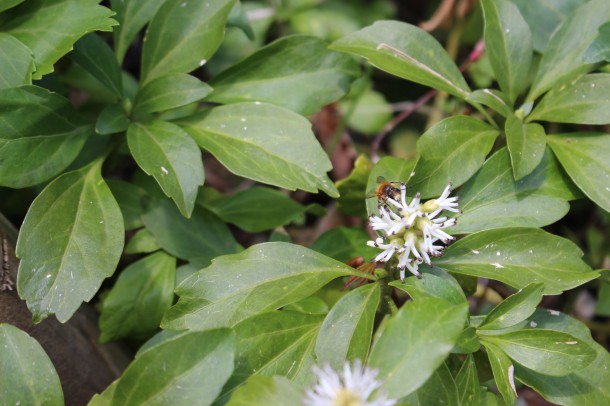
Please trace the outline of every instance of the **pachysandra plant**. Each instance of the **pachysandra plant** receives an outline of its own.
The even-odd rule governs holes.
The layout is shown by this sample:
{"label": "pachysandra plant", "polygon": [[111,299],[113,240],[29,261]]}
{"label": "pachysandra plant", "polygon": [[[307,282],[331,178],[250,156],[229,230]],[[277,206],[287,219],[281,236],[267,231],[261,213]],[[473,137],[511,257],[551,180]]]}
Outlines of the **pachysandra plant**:
{"label": "pachysandra plant", "polygon": [[[99,301],[101,341],[129,339],[142,343],[133,361],[114,383],[93,398],[91,404],[364,405],[424,404],[466,405],[516,403],[519,391],[528,386],[550,402],[564,405],[609,404],[610,356],[584,324],[562,312],[538,308],[545,295],[558,295],[599,278],[601,263],[570,240],[540,228],[561,221],[577,198],[599,211],[610,211],[610,136],[602,126],[610,123],[610,1],[600,0],[557,5],[550,14],[542,2],[480,0],[490,88],[473,89],[440,42],[417,26],[389,19],[392,13],[345,2],[359,17],[316,5],[264,4],[226,0],[111,1],[107,7],[94,0],[23,1],[0,5],[0,117],[0,184],[11,198],[15,189],[34,187],[36,195],[21,226],[15,252],[21,260],[15,286],[37,323],[51,315],[66,323],[84,302]],[[333,164],[313,133],[309,116],[335,102],[341,115],[338,137],[346,126],[367,134],[383,133],[392,111],[374,86],[370,67],[450,95],[456,114],[437,120],[419,136],[413,160],[386,155],[374,163],[364,155],[358,158],[350,175],[335,182],[327,175]],[[10,348],[9,355],[0,357],[0,388],[7,405],[38,398],[60,405],[64,397],[55,369],[38,343],[14,326],[0,324],[0,348]],[[295,230],[325,210],[317,204],[304,205],[276,188],[326,194],[344,214],[361,219],[361,228],[335,227],[324,232],[307,248],[277,230]],[[470,307],[477,283],[492,280],[505,296],[485,308]],[[230,195],[217,190],[218,174],[249,180]],[[263,40],[286,30],[269,30],[272,23],[300,32],[265,44]],[[89,96],[78,104],[59,83]],[[116,273],[122,253],[140,256]],[[104,279],[113,276],[109,293],[97,295]],[[313,29],[309,21],[320,21],[328,38]],[[141,47],[131,47],[142,31]],[[133,58],[140,70],[127,69]]]}

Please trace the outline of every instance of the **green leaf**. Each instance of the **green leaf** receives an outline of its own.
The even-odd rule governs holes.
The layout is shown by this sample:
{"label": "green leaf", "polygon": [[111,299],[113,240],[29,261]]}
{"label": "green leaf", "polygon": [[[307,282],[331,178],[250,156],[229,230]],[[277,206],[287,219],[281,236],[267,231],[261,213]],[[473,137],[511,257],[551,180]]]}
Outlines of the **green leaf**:
{"label": "green leaf", "polygon": [[0,3],[0,12],[11,8],[23,2],[25,0],[2,0]]}
{"label": "green leaf", "polygon": [[131,0],[127,1],[121,0],[111,0],[112,8],[117,14],[115,17],[120,24],[113,29],[116,58],[121,64],[129,47],[139,32],[151,19],[166,0]]}
{"label": "green leaf", "polygon": [[127,116],[121,104],[109,104],[101,111],[95,125],[95,130],[97,134],[104,135],[114,134],[126,131],[132,121]]}
{"label": "green leaf", "polygon": [[123,94],[122,86],[121,69],[118,64],[110,47],[101,37],[94,33],[91,33],[83,37],[74,44],[74,51],[71,55],[71,58],[113,92],[118,99],[122,98]]}
{"label": "green leaf", "polygon": [[327,303],[321,298],[317,296],[310,296],[295,302],[287,305],[282,308],[282,310],[296,312],[306,314],[316,315],[327,314],[329,311],[329,307]]}
{"label": "green leaf", "polygon": [[32,84],[32,74],[35,70],[35,67],[32,53],[24,44],[12,36],[4,33],[0,33],[0,89],[15,87]]}
{"label": "green leaf", "polygon": [[99,323],[101,334],[100,339],[102,343],[125,337],[137,339],[147,338],[158,330],[164,312],[172,305],[175,282],[176,259],[163,252],[157,252],[133,263],[121,272],[114,286],[107,297],[103,301]]}
{"label": "green leaf", "polygon": [[602,25],[601,25],[598,31],[598,35],[594,41],[591,44],[585,53],[584,57],[586,62],[593,63],[601,62],[610,60],[610,22],[608,22]]}
{"label": "green leaf", "polygon": [[372,89],[369,85],[359,96],[354,98],[350,97],[352,93],[356,93],[354,90],[355,85],[353,85],[350,95],[342,100],[339,106],[344,117],[346,116],[348,120],[348,126],[363,134],[372,136],[377,134],[393,119],[393,107],[385,98],[383,94]]}
{"label": "green leaf", "polygon": [[297,35],[282,38],[260,49],[239,63],[224,71],[210,82],[215,91],[207,98],[211,101],[225,104],[248,101],[261,101],[285,107],[303,115],[309,115],[319,111],[321,107],[339,99],[347,93],[351,81],[360,74],[359,67],[353,59],[346,55],[328,50],[326,42],[316,37]]}
{"label": "green leaf", "polygon": [[285,311],[276,311],[255,316],[240,323],[235,327],[237,339],[237,351],[235,359],[235,371],[225,386],[219,399],[220,403],[230,397],[233,391],[251,376],[260,375],[264,376],[283,375],[292,381],[299,383],[310,383],[312,374],[311,370],[315,362],[313,349],[321,321],[321,316],[307,315]]}
{"label": "green leaf", "polygon": [[336,185],[340,195],[336,202],[339,210],[348,215],[365,218],[367,214],[365,202],[365,193],[369,176],[373,165],[370,159],[366,155],[362,154],[356,158],[352,172],[346,177],[337,181]]}
{"label": "green leaf", "polygon": [[110,406],[113,398],[116,387],[118,384],[119,378],[113,382],[102,392],[98,394],[95,394],[87,404],[87,406]]}
{"label": "green leaf", "polygon": [[479,350],[481,346],[480,341],[476,333],[476,329],[473,327],[468,327],[463,331],[451,352],[457,354],[466,354],[475,353]]}
{"label": "green leaf", "polygon": [[130,151],[138,164],[146,173],[154,177],[166,195],[173,199],[182,214],[186,217],[190,217],[194,207],[199,187],[204,183],[204,174],[200,151],[196,143],[178,126],[169,122],[158,120],[148,124],[132,123],[129,127],[127,133],[127,139]]}
{"label": "green leaf", "polygon": [[26,300],[35,322],[39,322],[53,312],[61,323],[67,321],[84,301],[88,301],[95,295],[103,280],[113,274],[122,251],[124,239],[123,221],[119,207],[101,176],[102,159],[78,170],[63,174],[48,185],[36,198],[29,209],[20,231],[16,254],[21,258],[17,283],[19,295]]}
{"label": "green leaf", "polygon": [[597,73],[585,75],[570,83],[551,89],[543,98],[528,117],[528,121],[537,120],[566,123],[603,125],[610,123],[610,99],[607,95],[610,91],[610,73]]}
{"label": "green leaf", "polygon": [[142,217],[144,223],[151,232],[160,246],[166,251],[179,258],[185,259],[190,261],[199,268],[207,266],[214,257],[221,255],[238,252],[241,248],[234,238],[227,226],[214,214],[200,207],[196,206],[190,219],[184,217],[168,199],[154,203]]}
{"label": "green leaf", "polygon": [[2,355],[0,359],[0,374],[2,378],[0,382],[0,392],[2,396],[2,403],[6,405],[64,405],[62,388],[58,375],[51,361],[39,343],[25,332],[9,324],[0,323],[0,348],[2,348]]}
{"label": "green leaf", "polygon": [[125,230],[132,230],[143,226],[143,222],[141,216],[144,212],[144,202],[148,197],[146,191],[137,185],[135,184],[115,179],[109,179],[107,183],[121,210],[124,223]]}
{"label": "green leaf", "polygon": [[505,117],[507,117],[511,115],[513,111],[511,102],[507,98],[505,94],[495,89],[478,89],[469,94],[466,98],[467,101],[484,105],[492,109]]}
{"label": "green leaf", "polygon": [[146,227],[137,231],[135,235],[133,235],[125,248],[124,253],[129,254],[148,253],[156,251],[161,248],[158,244],[152,233]]}
{"label": "green leaf", "polygon": [[466,302],[466,297],[458,282],[449,274],[441,269],[435,267],[426,272],[423,272],[421,278],[407,278],[404,283],[399,281],[392,281],[389,285],[408,293],[411,298],[416,301],[431,297],[443,299],[452,304],[458,305]]}
{"label": "green leaf", "polygon": [[463,363],[455,379],[459,394],[459,404],[464,405],[480,405],[480,388],[476,365],[472,354],[469,354]]}
{"label": "green leaf", "polygon": [[447,365],[444,361],[430,378],[418,390],[407,397],[407,401],[409,405],[413,404],[416,406],[423,406],[440,404],[447,405],[459,405],[459,398],[458,389],[455,381]]}
{"label": "green leaf", "polygon": [[447,247],[442,258],[435,259],[435,265],[450,272],[488,278],[501,281],[518,289],[523,288],[533,282],[543,282],[545,286],[544,294],[557,294],[582,284],[597,277],[598,273],[592,271],[581,259],[583,253],[575,244],[570,241],[535,228],[504,228],[479,232],[469,235]]}
{"label": "green leaf", "polygon": [[556,159],[547,147],[540,163],[532,173],[518,181],[514,180],[508,149],[504,148],[494,154],[483,166],[459,191],[461,214],[458,218],[457,225],[451,228],[450,233],[467,233],[502,227],[521,226],[539,227],[553,223],[563,217],[569,211],[569,205],[565,200],[577,198],[578,191],[561,169]]}
{"label": "green leaf", "polygon": [[374,257],[378,253],[377,249],[367,246],[367,241],[371,239],[367,232],[360,228],[334,227],[325,232],[312,243],[311,249],[342,262],[346,262],[356,257],[361,256],[368,258]]}
{"label": "green leaf", "polygon": [[0,129],[0,151],[2,158],[0,169],[0,185],[16,188],[21,188],[38,184],[55,176],[67,167],[77,156],[92,130],[74,109],[68,100],[57,94],[36,86],[23,86],[15,88],[0,89]]}
{"label": "green leaf", "polygon": [[453,116],[439,122],[425,132],[419,139],[417,145],[417,150],[420,154],[420,158],[415,168],[415,174],[407,185],[413,189],[413,193],[420,192],[422,198],[438,197],[450,182],[455,189],[469,179],[483,164],[487,155],[490,151],[499,132],[491,126],[469,116]]}
{"label": "green leaf", "polygon": [[404,159],[395,157],[388,156],[380,159],[375,165],[370,173],[368,178],[366,200],[367,211],[369,215],[374,214],[378,214],[378,200],[375,194],[376,187],[378,186],[378,178],[382,177],[391,182],[407,182],[411,177],[417,161]]}
{"label": "green leaf", "polygon": [[302,218],[306,208],[281,192],[267,187],[252,187],[237,193],[232,196],[213,203],[204,204],[204,206],[216,214],[224,221],[229,222],[250,233],[255,233],[281,226]]}
{"label": "green leaf", "polygon": [[209,151],[226,167],[235,174],[265,183],[292,190],[299,189],[314,193],[321,189],[332,197],[338,197],[338,191],[325,173],[333,168],[327,156],[313,135],[309,121],[292,111],[273,105],[256,102],[252,103],[240,103],[217,107],[207,110],[185,122],[183,127],[197,142],[201,147]]}
{"label": "green leaf", "polygon": [[333,307],[324,320],[317,338],[315,350],[318,364],[328,363],[334,370],[340,370],[346,361],[362,360],[366,359],[370,345],[374,319],[380,299],[380,284],[372,283],[353,290],[341,298]]}
{"label": "green leaf", "polygon": [[181,298],[166,314],[162,326],[166,329],[203,329],[221,326],[231,326],[253,315],[278,308],[301,299],[310,295],[332,280],[342,276],[355,276],[373,279],[369,275],[358,272],[349,266],[301,246],[279,242],[254,245],[241,253],[216,258],[209,267],[194,274],[178,286],[176,292]]}
{"label": "green leaf", "polygon": [[116,388],[112,404],[114,406],[131,404],[164,405],[175,403],[178,399],[183,404],[211,405],[218,395],[232,372],[235,352],[235,337],[233,332],[227,329],[218,329],[201,332],[191,332],[166,341],[139,355],[124,372]]}
{"label": "green leaf", "polygon": [[238,388],[231,397],[226,406],[241,406],[264,405],[288,405],[292,404],[304,396],[301,388],[282,376],[275,376],[271,377],[252,375],[244,385]]}
{"label": "green leaf", "polygon": [[512,359],[526,368],[546,375],[557,376],[566,375],[584,368],[596,358],[596,352],[587,343],[564,332],[542,329],[526,329],[495,335],[487,335],[480,337],[483,342],[490,342],[500,348]]}
{"label": "green leaf", "polygon": [[399,398],[411,393],[423,384],[443,362],[456,342],[466,323],[467,313],[467,304],[453,305],[444,300],[435,298],[426,298],[418,301],[408,302],[387,322],[385,327],[373,345],[369,360],[369,366],[380,369],[379,378],[384,383],[380,386],[390,398]]}
{"label": "green leaf", "polygon": [[514,4],[509,1],[501,0],[485,0],[481,2],[485,21],[485,46],[492,67],[500,87],[513,103],[527,85],[527,78],[529,71],[533,52],[531,32],[527,24]]}
{"label": "green leaf", "polygon": [[355,54],[367,58],[370,64],[380,69],[402,78],[447,92],[459,98],[464,99],[470,90],[458,68],[435,38],[418,27],[406,23],[395,21],[379,21],[372,25],[342,38],[329,45],[331,49]]}
{"label": "green leaf", "polygon": [[555,30],[546,47],[539,66],[538,71],[526,100],[531,102],[548,90],[557,85],[565,84],[573,78],[592,69],[594,65],[585,61],[586,51],[597,35],[599,27],[610,19],[610,2],[603,0],[591,0],[580,7]]}
{"label": "green leaf", "polygon": [[495,345],[487,341],[483,341],[493,373],[495,383],[499,391],[507,405],[514,404],[517,396],[514,378],[515,367],[507,354],[501,349]]}
{"label": "green leaf", "polygon": [[610,403],[610,387],[606,384],[610,379],[608,368],[610,364],[610,356],[607,350],[592,339],[589,328],[580,322],[564,314],[554,311],[539,310],[534,315],[529,324],[537,328],[558,330],[569,334],[588,344],[596,353],[596,359],[586,367],[577,371],[573,371],[567,375],[559,377],[540,374],[515,364],[516,374],[520,381],[531,387],[551,402],[558,404],[575,406],[586,405],[600,405]]}
{"label": "green leaf", "polygon": [[602,282],[598,292],[598,296],[596,306],[596,315],[605,316],[610,316],[610,283],[606,282]]}
{"label": "green leaf", "polygon": [[508,297],[490,311],[482,322],[478,327],[479,330],[498,330],[516,325],[526,319],[533,314],[542,297],[544,286],[542,283],[531,283],[518,292]]}
{"label": "green leaf", "polygon": [[137,94],[134,107],[134,113],[147,113],[163,111],[181,107],[200,100],[207,96],[213,90],[210,86],[191,75],[180,73],[175,73],[162,76],[155,79],[146,84]]}
{"label": "green leaf", "polygon": [[525,124],[516,117],[511,115],[507,119],[505,125],[505,131],[508,149],[510,153],[511,161],[515,180],[519,180],[528,175],[539,165],[543,157],[546,145],[544,128],[540,125],[535,123],[531,124]]}
{"label": "green leaf", "polygon": [[148,26],[143,46],[141,75],[142,83],[146,84],[155,78],[171,73],[187,73],[205,64],[218,48],[224,36],[225,24],[230,11],[236,0],[219,0],[211,2],[172,0],[167,0],[159,9]]}
{"label": "green leaf", "polygon": [[547,137],[547,141],[562,165],[575,184],[592,200],[606,211],[610,212],[610,159],[610,134],[580,132],[554,135]]}
{"label": "green leaf", "polygon": [[37,69],[34,75],[34,79],[40,79],[43,75],[53,72],[53,66],[60,58],[71,50],[76,40],[88,33],[96,31],[110,31],[117,22],[109,18],[115,13],[107,8],[99,5],[99,0],[56,0],[51,2],[44,0],[29,0],[16,7],[6,11],[0,20],[0,30],[12,35],[22,42],[32,51]]}

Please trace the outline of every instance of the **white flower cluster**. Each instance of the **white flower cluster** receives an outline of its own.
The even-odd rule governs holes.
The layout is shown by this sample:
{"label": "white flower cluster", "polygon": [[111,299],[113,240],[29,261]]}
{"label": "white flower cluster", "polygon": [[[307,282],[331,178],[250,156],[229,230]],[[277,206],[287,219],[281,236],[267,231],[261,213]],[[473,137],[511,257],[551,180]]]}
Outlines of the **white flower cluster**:
{"label": "white flower cluster", "polygon": [[338,373],[332,369],[329,365],[325,365],[322,369],[316,366],[313,369],[318,378],[318,382],[312,389],[308,390],[304,402],[305,406],[351,406],[355,405],[364,406],[392,406],[396,404],[396,400],[389,399],[382,393],[373,393],[381,386],[381,382],[377,380],[378,371],[362,366],[361,362],[358,358],[351,367],[349,363],[345,363],[342,373]]}
{"label": "white flower cluster", "polygon": [[367,243],[370,246],[382,249],[381,253],[376,256],[375,261],[380,262],[387,262],[396,254],[401,281],[405,281],[405,268],[417,277],[421,277],[417,266],[423,262],[431,266],[431,257],[441,256],[444,246],[435,244],[439,241],[446,244],[456,239],[442,230],[455,225],[455,218],[437,217],[443,210],[459,213],[458,204],[458,197],[449,197],[451,190],[451,185],[447,186],[439,198],[426,201],[423,205],[420,201],[420,192],[416,194],[408,204],[406,198],[406,184],[400,183],[400,196],[387,196],[379,203],[379,216],[370,216],[370,224],[373,230],[381,232],[383,236]]}

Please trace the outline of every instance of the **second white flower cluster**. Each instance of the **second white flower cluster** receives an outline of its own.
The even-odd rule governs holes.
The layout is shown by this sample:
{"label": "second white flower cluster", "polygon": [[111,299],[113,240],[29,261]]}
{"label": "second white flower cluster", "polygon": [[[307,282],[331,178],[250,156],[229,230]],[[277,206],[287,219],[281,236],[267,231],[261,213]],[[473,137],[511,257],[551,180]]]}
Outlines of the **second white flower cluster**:
{"label": "second white flower cluster", "polygon": [[374,258],[376,262],[388,262],[393,256],[397,257],[401,281],[405,282],[405,274],[407,269],[416,277],[422,277],[417,267],[424,262],[431,266],[431,257],[441,256],[444,246],[437,243],[448,244],[456,238],[442,230],[456,224],[455,218],[437,217],[445,210],[458,213],[458,197],[449,197],[451,190],[451,185],[447,186],[439,198],[421,203],[419,191],[407,204],[406,185],[402,182],[399,189],[394,187],[394,193],[389,193],[379,203],[379,215],[370,216],[370,225],[373,230],[381,232],[382,236],[373,241],[368,241],[367,245],[384,250]]}

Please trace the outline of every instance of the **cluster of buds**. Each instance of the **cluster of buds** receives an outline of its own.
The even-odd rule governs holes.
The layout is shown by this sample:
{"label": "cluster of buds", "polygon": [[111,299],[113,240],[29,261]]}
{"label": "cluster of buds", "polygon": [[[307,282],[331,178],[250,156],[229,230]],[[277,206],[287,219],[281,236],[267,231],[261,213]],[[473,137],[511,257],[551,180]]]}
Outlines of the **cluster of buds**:
{"label": "cluster of buds", "polygon": [[437,257],[442,255],[443,245],[438,245],[439,241],[446,245],[456,239],[443,230],[456,224],[455,218],[438,217],[444,210],[459,213],[458,204],[458,197],[449,197],[451,190],[451,185],[447,186],[439,198],[421,203],[419,191],[407,204],[406,185],[401,182],[399,191],[395,188],[396,193],[390,193],[379,201],[379,215],[370,216],[370,227],[382,235],[374,241],[368,241],[367,245],[384,250],[374,258],[376,262],[388,262],[393,256],[397,257],[401,281],[404,282],[407,268],[414,276],[421,277],[417,267],[424,262],[431,267],[431,257]]}

